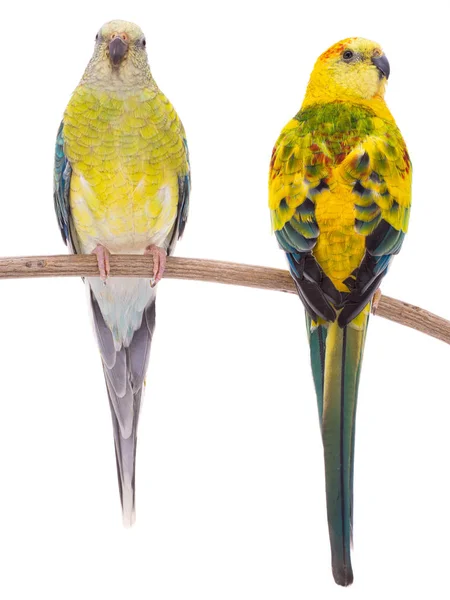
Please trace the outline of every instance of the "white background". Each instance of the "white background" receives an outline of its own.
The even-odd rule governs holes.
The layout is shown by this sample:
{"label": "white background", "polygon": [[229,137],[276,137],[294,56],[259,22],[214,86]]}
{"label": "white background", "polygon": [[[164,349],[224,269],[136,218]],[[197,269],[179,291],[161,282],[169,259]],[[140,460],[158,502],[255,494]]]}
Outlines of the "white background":
{"label": "white background", "polygon": [[[0,540],[0,598],[180,600],[338,598],[346,594],[355,599],[424,597],[448,598],[450,516],[449,349],[447,345],[374,316],[370,325],[361,383],[356,435],[354,585],[348,591],[336,587],[331,575],[326,519],[321,441],[309,364],[302,306],[296,296],[209,284],[163,281],[157,294],[157,325],[139,434],[137,485],[137,524],[132,531],[122,529],[110,417],[98,353],[90,328],[83,286],[79,279],[1,281]],[[53,213],[52,182],[54,140],[62,113],[90,58],[97,29],[112,17],[134,20],[144,29],[154,78],[179,111],[188,135],[193,176],[190,218],[177,254],[281,267],[286,263],[270,232],[266,185],[271,150],[281,128],[298,111],[315,58],[335,41],[358,34],[381,43],[392,65],[387,100],[406,139],[414,165],[414,202],[409,235],[383,286],[383,293],[415,303],[449,319],[449,277],[448,106],[448,3],[300,1],[155,2],[79,1],[71,3],[10,3],[1,16],[1,182],[0,256],[65,253]]]}

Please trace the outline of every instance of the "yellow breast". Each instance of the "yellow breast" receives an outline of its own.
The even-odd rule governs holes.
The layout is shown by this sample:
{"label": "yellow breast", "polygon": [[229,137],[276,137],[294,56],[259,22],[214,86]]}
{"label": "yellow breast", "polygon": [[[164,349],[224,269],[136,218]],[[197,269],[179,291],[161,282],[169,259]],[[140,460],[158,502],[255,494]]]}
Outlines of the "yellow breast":
{"label": "yellow breast", "polygon": [[65,142],[65,152],[72,167],[70,201],[72,217],[83,251],[88,252],[100,242],[113,251],[138,252],[152,242],[161,245],[170,232],[176,217],[178,200],[178,177],[186,171],[186,155],[181,124],[172,106],[158,90],[143,90],[134,95],[121,96],[80,86],[73,96],[65,112],[63,134]]}

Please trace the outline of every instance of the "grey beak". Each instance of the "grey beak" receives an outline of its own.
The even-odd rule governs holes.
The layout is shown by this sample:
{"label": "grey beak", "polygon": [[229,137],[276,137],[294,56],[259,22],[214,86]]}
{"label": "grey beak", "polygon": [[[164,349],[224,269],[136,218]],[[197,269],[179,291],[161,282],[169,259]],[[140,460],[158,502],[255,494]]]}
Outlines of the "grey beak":
{"label": "grey beak", "polygon": [[373,64],[375,65],[379,72],[380,78],[384,77],[383,76],[387,79],[389,78],[390,70],[390,66],[388,60],[385,55],[383,55],[379,57],[374,57],[371,59]]}
{"label": "grey beak", "polygon": [[118,35],[109,44],[109,52],[111,63],[115,66],[119,65],[123,59],[127,51],[128,47],[127,43],[122,40]]}

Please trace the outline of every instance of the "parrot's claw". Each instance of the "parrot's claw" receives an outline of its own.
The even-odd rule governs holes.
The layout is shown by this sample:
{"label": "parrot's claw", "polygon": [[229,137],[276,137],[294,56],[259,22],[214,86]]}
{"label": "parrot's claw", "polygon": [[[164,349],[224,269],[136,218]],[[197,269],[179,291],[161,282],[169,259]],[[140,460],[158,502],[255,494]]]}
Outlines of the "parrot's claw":
{"label": "parrot's claw", "polygon": [[99,270],[100,276],[103,282],[105,282],[110,273],[110,253],[105,247],[98,243],[96,247],[92,252],[92,254],[95,254],[97,258],[97,262]]}
{"label": "parrot's claw", "polygon": [[372,300],[372,304],[371,313],[375,315],[377,311],[381,298],[382,294],[381,290],[378,288],[375,293]]}
{"label": "parrot's claw", "polygon": [[166,259],[167,255],[165,250],[162,248],[152,244],[148,246],[145,250],[144,255],[152,255],[153,259],[153,278],[150,285],[154,288],[161,279],[164,273],[165,268],[166,264]]}

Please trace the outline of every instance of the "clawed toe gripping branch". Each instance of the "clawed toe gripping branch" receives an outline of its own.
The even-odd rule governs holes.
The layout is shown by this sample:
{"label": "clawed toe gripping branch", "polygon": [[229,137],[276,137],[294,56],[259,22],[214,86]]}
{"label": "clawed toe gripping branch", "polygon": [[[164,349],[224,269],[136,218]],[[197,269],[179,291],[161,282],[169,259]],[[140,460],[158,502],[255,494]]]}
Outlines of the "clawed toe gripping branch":
{"label": "clawed toe gripping branch", "polygon": [[[258,266],[201,259],[168,257],[164,278],[191,280],[242,286],[291,293],[297,293],[288,271]],[[97,258],[93,255],[56,255],[40,257],[16,257],[0,258],[0,279],[36,277],[99,277]],[[450,321],[431,313],[426,310],[387,296],[381,296],[376,311],[376,315],[416,330],[450,344]],[[151,277],[153,270],[153,259],[151,255],[110,255],[110,277]]]}

